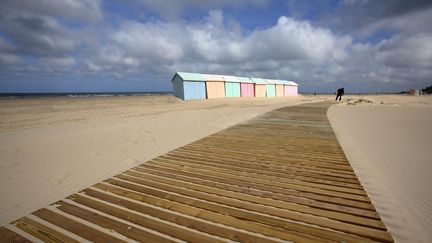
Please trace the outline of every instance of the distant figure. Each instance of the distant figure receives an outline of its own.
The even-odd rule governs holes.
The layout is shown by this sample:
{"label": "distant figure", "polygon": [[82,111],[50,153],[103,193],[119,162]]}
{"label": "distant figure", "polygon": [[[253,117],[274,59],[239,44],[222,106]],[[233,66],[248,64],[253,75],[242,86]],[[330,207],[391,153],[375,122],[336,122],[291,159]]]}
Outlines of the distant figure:
{"label": "distant figure", "polygon": [[339,100],[338,99],[338,97],[340,102],[341,100],[341,98],[344,94],[344,88],[341,88],[337,90],[337,95],[335,101]]}

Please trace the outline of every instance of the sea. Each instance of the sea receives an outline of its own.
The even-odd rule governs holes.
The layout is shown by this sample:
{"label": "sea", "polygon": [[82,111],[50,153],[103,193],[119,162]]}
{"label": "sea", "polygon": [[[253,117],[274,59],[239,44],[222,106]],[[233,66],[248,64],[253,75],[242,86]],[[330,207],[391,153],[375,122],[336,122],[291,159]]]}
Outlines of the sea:
{"label": "sea", "polygon": [[98,97],[110,97],[133,96],[152,96],[171,95],[174,93],[170,92],[75,92],[73,93],[0,93],[0,99],[15,99],[38,98],[53,98],[58,97],[75,98]]}

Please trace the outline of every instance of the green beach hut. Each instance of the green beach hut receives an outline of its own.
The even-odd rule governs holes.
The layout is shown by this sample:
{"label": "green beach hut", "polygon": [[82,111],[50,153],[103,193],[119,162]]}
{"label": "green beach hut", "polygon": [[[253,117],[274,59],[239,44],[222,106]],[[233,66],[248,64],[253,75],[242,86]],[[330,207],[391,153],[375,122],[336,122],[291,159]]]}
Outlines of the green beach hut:
{"label": "green beach hut", "polygon": [[225,96],[228,97],[240,97],[241,93],[240,91],[241,91],[240,81],[237,77],[233,76],[224,76],[225,84]]}
{"label": "green beach hut", "polygon": [[276,97],[276,82],[270,79],[266,79],[266,97]]}

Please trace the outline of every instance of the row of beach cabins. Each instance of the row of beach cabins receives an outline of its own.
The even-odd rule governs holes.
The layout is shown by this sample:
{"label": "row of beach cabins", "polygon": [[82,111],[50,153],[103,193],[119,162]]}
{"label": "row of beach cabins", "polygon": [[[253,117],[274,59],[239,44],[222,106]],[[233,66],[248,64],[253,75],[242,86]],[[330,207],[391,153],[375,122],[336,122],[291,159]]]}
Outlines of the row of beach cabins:
{"label": "row of beach cabins", "polygon": [[205,74],[182,72],[177,72],[172,79],[174,94],[177,97],[184,100],[205,99],[221,98],[240,97],[270,97],[293,96],[298,96],[298,84],[292,81],[268,79],[242,77],[222,75]]}

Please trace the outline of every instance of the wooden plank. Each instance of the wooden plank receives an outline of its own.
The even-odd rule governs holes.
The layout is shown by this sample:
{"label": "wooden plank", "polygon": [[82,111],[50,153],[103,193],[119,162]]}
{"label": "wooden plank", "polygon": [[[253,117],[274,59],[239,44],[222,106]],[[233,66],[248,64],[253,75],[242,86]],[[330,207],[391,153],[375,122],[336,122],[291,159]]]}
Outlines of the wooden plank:
{"label": "wooden plank", "polygon": [[[283,162],[283,165],[297,164],[302,165],[302,164],[324,169],[337,169],[341,171],[346,171],[353,172],[352,168],[349,165],[346,161],[343,163],[339,163],[318,161],[314,161],[310,159],[304,159],[294,158],[294,153],[281,154],[275,152],[272,157],[266,156],[267,161],[271,159],[274,160],[277,156],[280,162]],[[209,151],[222,153],[225,155],[230,155],[230,160],[235,159],[238,157],[245,158],[253,160],[257,160],[257,157],[253,156],[254,153],[264,153],[265,150],[261,149],[257,149],[241,147],[235,149],[242,149],[243,152],[247,152],[245,154],[241,155],[231,148],[229,151],[223,151],[217,150],[213,147],[207,146],[199,146],[197,145],[191,148],[187,147],[183,147],[177,151],[176,156],[180,153],[186,154],[190,154],[199,151]],[[168,154],[165,156],[169,156],[173,154]],[[320,156],[328,156],[324,154]],[[306,152],[311,153],[310,150]]]}
{"label": "wooden plank", "polygon": [[166,184],[156,183],[152,181],[141,179],[140,185],[131,183],[125,181],[114,179],[110,179],[106,182],[139,192],[149,190],[141,185],[144,185],[164,190],[189,196],[189,197],[202,199],[208,201],[214,202],[234,207],[248,210],[267,214],[296,221],[312,224],[340,231],[372,238],[372,239],[379,240],[388,241],[390,235],[385,231],[375,229],[346,223],[326,218],[316,217],[311,215],[301,214],[294,212],[288,211],[247,202],[214,195],[207,193],[203,193]]}
{"label": "wooden plank", "polygon": [[38,222],[27,217],[23,217],[15,222],[16,226],[22,230],[45,242],[80,242],[62,233],[52,229],[49,227]]}
{"label": "wooden plank", "polygon": [[0,243],[30,243],[31,241],[20,235],[2,226],[1,228],[0,226]]}
{"label": "wooden plank", "polygon": [[261,179],[256,177],[245,176],[236,174],[232,174],[219,172],[192,167],[183,165],[178,162],[174,164],[160,161],[155,159],[148,163],[152,165],[157,165],[178,170],[195,172],[215,176],[219,176],[224,178],[240,180],[245,181],[253,181],[258,182],[262,184],[301,191],[313,193],[330,196],[341,198],[354,200],[368,203],[371,201],[365,196],[361,195],[357,195],[318,188],[301,185],[282,183],[277,181],[273,181],[265,179]]}
{"label": "wooden plank", "polygon": [[[75,194],[57,204],[35,211],[32,217],[25,217],[18,220],[12,231],[0,227],[0,239],[17,237],[21,234],[51,242],[70,242],[72,234],[91,241],[122,242],[128,239],[140,241],[165,242],[178,239],[190,242],[218,242],[223,241],[262,242],[288,241],[299,242],[394,242],[356,176],[335,136],[326,115],[330,103],[326,102],[281,108],[216,133],[179,148]],[[34,216],[43,219],[34,221]]]}
{"label": "wooden plank", "polygon": [[[289,174],[305,176],[305,177],[323,179],[328,181],[332,181],[361,185],[357,179],[341,178],[330,175],[320,174],[313,171],[302,169],[297,169],[287,166],[277,166],[273,164],[264,162],[256,163],[250,161],[246,161],[234,159],[223,159],[219,158],[203,157],[198,154],[186,156],[178,152],[175,157],[179,161],[186,160],[199,161],[211,163],[232,165],[234,164],[239,166],[244,167],[254,168],[258,170],[264,170],[270,172],[282,173]],[[169,154],[163,155],[157,158],[170,158]]]}
{"label": "wooden plank", "polygon": [[[150,173],[152,174],[193,183],[226,190],[231,191],[239,192],[257,196],[270,198],[272,199],[284,201],[290,203],[294,203],[304,205],[311,207],[324,209],[332,211],[342,212],[355,215],[377,219],[381,219],[375,211],[365,210],[328,203],[296,197],[288,195],[285,195],[273,192],[267,190],[265,191],[248,187],[243,187],[232,184],[223,183],[191,177],[180,175],[181,174],[168,173],[161,171],[146,168],[146,173]],[[124,172],[124,174],[135,176],[139,178],[142,172],[132,170]]]}
{"label": "wooden plank", "polygon": [[[320,148],[321,152],[318,152],[314,150],[305,149],[297,146],[294,146],[289,149],[280,149],[274,148],[268,144],[265,146],[254,147],[248,143],[244,142],[240,144],[232,143],[232,141],[223,142],[224,145],[218,145],[223,141],[221,141],[214,144],[214,145],[203,143],[190,144],[179,149],[182,151],[211,151],[217,153],[221,153],[236,156],[250,156],[249,152],[255,152],[260,154],[258,158],[277,159],[288,163],[290,162],[301,161],[306,164],[315,165],[319,167],[349,171],[352,172],[353,170],[349,165],[348,167],[342,153],[339,157],[330,156],[338,152],[329,153],[325,152],[322,152],[323,148]],[[272,154],[266,154],[266,153],[270,147]],[[320,156],[326,156],[325,160]],[[298,152],[302,149],[302,153]]]}
{"label": "wooden plank", "polygon": [[[266,161],[272,161],[273,164],[283,166],[289,166],[300,169],[312,169],[316,171],[320,171],[324,172],[331,173],[340,177],[353,179],[356,178],[354,172],[350,171],[329,168],[329,166],[320,166],[316,164],[308,163],[306,162],[311,160],[307,158],[304,160],[284,160],[282,155],[277,157],[262,155],[258,155],[251,157],[237,153],[230,153],[226,151],[217,151],[201,149],[193,149],[189,148],[187,149],[178,149],[178,153],[188,154],[194,156],[195,153],[200,154],[203,156],[207,156],[215,158],[223,158],[232,160],[235,159],[239,160],[255,162]],[[299,164],[298,162],[302,162],[304,164]],[[276,160],[279,162],[274,162]]]}
{"label": "wooden plank", "polygon": [[[242,171],[251,173],[256,174],[261,174],[265,175],[291,179],[323,184],[344,187],[358,189],[364,189],[359,183],[351,183],[335,181],[321,179],[317,178],[309,177],[303,175],[293,174],[289,174],[285,172],[278,171],[274,171],[258,169],[254,166],[248,164],[245,166],[246,164],[236,163],[228,163],[224,161],[218,160],[218,162],[210,162],[200,159],[179,159],[178,157],[176,158],[183,162],[187,162],[196,164],[222,168],[237,171]],[[164,156],[160,156],[160,158],[167,158]]]}
{"label": "wooden plank", "polygon": [[84,224],[59,214],[45,208],[42,208],[32,213],[36,216],[44,220],[56,225],[77,235],[90,241],[97,242],[101,242],[101,241],[114,243],[121,242],[127,242],[110,235],[93,228]]}
{"label": "wooden plank", "polygon": [[[175,242],[161,236],[138,228],[115,220],[80,207],[70,204],[64,201],[63,200],[57,208],[62,211],[75,216],[84,220],[116,232],[135,240],[143,242]],[[193,239],[189,238],[192,243]]]}
{"label": "wooden plank", "polygon": [[[291,171],[296,171],[309,173],[313,173],[321,175],[325,175],[334,177],[336,179],[357,180],[355,175],[342,174],[334,172],[316,168],[317,167],[311,167],[299,166],[295,164],[287,164],[283,163],[277,164],[270,162],[272,160],[267,159],[263,159],[259,160],[255,159],[247,159],[243,157],[238,157],[226,156],[218,154],[216,155],[212,155],[208,153],[193,151],[195,152],[189,153],[181,152],[179,151],[176,157],[181,155],[186,156],[183,158],[192,158],[209,159],[213,159],[229,161],[233,162],[236,161],[248,163],[255,165],[264,165],[272,167],[286,170]],[[170,154],[165,155],[170,157]]]}
{"label": "wooden plank", "polygon": [[[88,189],[85,194],[99,199],[142,213],[181,225],[210,234],[237,241],[252,242],[274,242],[274,240],[245,232],[241,232],[228,228],[221,227],[216,225],[190,218],[177,214],[170,213],[162,210],[158,210],[153,207],[151,207],[108,194],[105,194],[95,190]],[[76,194],[73,196],[73,200],[82,204],[102,211],[106,213],[135,223],[144,226],[148,225],[147,220],[143,220],[141,216],[137,214],[111,206],[108,204],[97,201],[93,199]],[[182,206],[187,210],[189,215],[199,216],[211,212],[206,212],[195,208]],[[167,231],[166,233],[171,235],[175,234],[175,231]],[[158,201],[158,206],[160,206],[159,199],[155,199]],[[172,204],[166,208],[172,207]],[[204,237],[199,239],[204,240]],[[177,235],[175,236],[181,238]]]}
{"label": "wooden plank", "polygon": [[170,169],[168,168],[155,166],[147,164],[142,164],[141,166],[133,169],[139,171],[149,168],[161,171],[165,171],[178,174],[189,176],[197,178],[207,179],[213,181],[232,184],[241,186],[249,188],[254,188],[266,191],[270,191],[286,195],[289,195],[301,198],[312,199],[318,201],[326,202],[335,204],[368,210],[374,210],[373,204],[346,199],[323,195],[305,192],[298,191],[291,189],[282,188],[271,185],[261,184],[254,181],[243,181],[236,179],[223,178],[218,176],[212,176],[205,174],[194,172],[187,171],[183,171],[176,169]]}
{"label": "wooden plank", "polygon": [[[254,222],[259,224],[248,224],[248,230],[252,231],[255,230],[263,234],[268,234],[282,239],[291,240],[296,235],[284,236],[291,232],[298,232],[298,234],[308,234],[315,237],[319,237],[324,239],[337,240],[335,241],[343,240],[347,242],[363,242],[367,239],[356,236],[341,233],[323,228],[319,228],[307,225],[259,214],[249,211],[239,210],[219,204],[214,204],[170,193],[166,193],[155,189],[149,188],[144,192],[136,192],[123,188],[103,183],[95,184],[95,188],[110,192],[120,196],[147,203],[154,204],[161,207],[166,207],[172,210],[178,211],[186,214],[190,213],[194,216],[203,217],[209,216],[200,211],[193,213],[183,210],[184,205],[188,205],[197,208],[205,209],[214,213],[219,213],[225,215],[229,215],[245,222]],[[228,220],[224,219],[221,223],[227,225],[231,225],[237,222],[229,218]],[[94,196],[96,191],[90,188],[83,191],[87,194]],[[152,202],[150,195],[159,198]],[[211,218],[210,220],[217,222],[215,218]],[[168,205],[164,205],[166,201],[169,201]],[[176,207],[176,205],[181,205],[181,207]],[[236,224],[236,227],[242,227]],[[305,242],[304,239],[300,242]],[[282,231],[278,230],[280,227]],[[301,240],[297,239],[296,242]],[[254,225],[257,227],[252,227]]]}
{"label": "wooden plank", "polygon": [[[365,196],[367,195],[365,191],[360,189],[355,188],[351,188],[329,185],[299,180],[297,179],[286,178],[254,173],[255,172],[246,172],[241,170],[237,170],[232,174],[253,178],[261,179],[271,181],[277,181],[281,183],[288,184],[317,188],[340,192]],[[185,162],[181,162],[177,160],[176,164],[180,166],[187,167],[196,168],[202,170],[208,170],[213,172],[228,173],[232,173],[233,170],[215,166],[202,165],[195,163]],[[165,163],[173,160],[167,160],[159,158],[155,158],[150,164],[157,164],[160,162]]]}
{"label": "wooden plank", "polygon": [[381,229],[385,229],[384,224],[379,220],[372,219],[351,215],[344,213],[313,208],[297,204],[288,203],[281,201],[239,193],[196,184],[173,179],[156,176],[142,172],[141,175],[126,175],[122,174],[115,177],[140,184],[144,184],[142,180],[148,180],[183,188],[190,189],[195,191],[213,194],[224,197],[232,198],[248,202],[290,210],[313,215],[326,217],[331,219],[335,219],[346,222]]}

